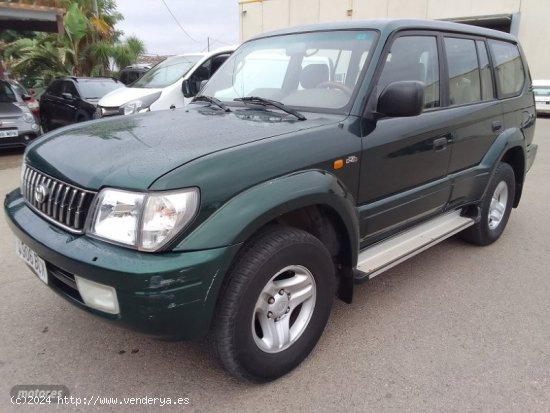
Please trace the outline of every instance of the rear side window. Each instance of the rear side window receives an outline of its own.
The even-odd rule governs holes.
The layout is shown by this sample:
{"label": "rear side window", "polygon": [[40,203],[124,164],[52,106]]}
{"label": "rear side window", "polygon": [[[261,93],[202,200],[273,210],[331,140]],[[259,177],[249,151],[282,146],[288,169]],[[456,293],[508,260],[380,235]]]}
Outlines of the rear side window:
{"label": "rear side window", "polygon": [[440,107],[439,67],[439,62],[436,37],[432,36],[403,36],[398,38],[394,41],[388,54],[378,84],[378,91],[379,95],[383,91],[385,87],[391,83],[399,81],[420,81],[424,83],[425,96],[424,97],[425,108]]}
{"label": "rear side window", "polygon": [[519,51],[516,45],[502,41],[490,40],[489,43],[495,65],[497,84],[500,94],[502,98],[517,96],[522,89],[525,81],[525,73]]}
{"label": "rear side window", "polygon": [[485,42],[481,41],[476,41],[477,48],[480,67],[481,81],[481,86],[482,100],[490,100],[495,97],[494,92],[492,73],[489,61],[486,47]]}
{"label": "rear side window", "polygon": [[449,96],[451,105],[458,105],[472,103],[481,101],[481,94],[480,73],[475,43],[473,40],[457,38],[446,38],[444,40],[447,57],[448,68],[449,72]]}

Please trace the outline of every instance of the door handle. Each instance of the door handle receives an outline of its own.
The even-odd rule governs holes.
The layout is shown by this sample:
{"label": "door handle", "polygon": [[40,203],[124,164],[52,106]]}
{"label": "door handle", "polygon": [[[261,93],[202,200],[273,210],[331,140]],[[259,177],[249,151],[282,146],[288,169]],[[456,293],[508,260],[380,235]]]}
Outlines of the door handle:
{"label": "door handle", "polygon": [[448,145],[449,141],[447,137],[444,137],[436,139],[433,142],[433,150],[436,151],[442,151],[446,149]]}
{"label": "door handle", "polygon": [[493,133],[494,132],[499,132],[502,128],[502,122],[498,121],[493,121],[491,125]]}

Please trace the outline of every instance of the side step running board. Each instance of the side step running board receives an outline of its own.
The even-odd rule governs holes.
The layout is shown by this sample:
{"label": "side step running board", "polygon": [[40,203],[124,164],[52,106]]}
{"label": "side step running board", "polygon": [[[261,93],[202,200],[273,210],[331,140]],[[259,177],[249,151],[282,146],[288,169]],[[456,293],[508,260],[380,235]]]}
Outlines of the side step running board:
{"label": "side step running board", "polygon": [[392,237],[387,240],[380,242],[361,251],[358,258],[358,262],[356,274],[356,281],[361,282],[374,277],[413,256],[446,239],[468,227],[475,223],[474,219],[460,215],[460,211],[454,211],[442,215],[420,224]]}

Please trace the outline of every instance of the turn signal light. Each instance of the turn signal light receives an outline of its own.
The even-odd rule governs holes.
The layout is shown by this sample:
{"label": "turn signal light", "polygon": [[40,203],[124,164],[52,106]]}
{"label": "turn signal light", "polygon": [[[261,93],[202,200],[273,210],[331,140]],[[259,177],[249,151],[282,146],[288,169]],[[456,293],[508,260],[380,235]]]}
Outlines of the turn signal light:
{"label": "turn signal light", "polygon": [[333,162],[333,168],[336,170],[343,168],[344,164],[344,163],[343,159],[338,159]]}

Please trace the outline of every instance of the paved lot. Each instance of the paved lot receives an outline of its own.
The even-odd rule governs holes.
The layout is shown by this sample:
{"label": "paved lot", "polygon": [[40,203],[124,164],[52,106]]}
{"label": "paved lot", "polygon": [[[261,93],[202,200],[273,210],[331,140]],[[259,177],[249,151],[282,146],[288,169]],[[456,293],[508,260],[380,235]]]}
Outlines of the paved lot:
{"label": "paved lot", "polygon": [[[176,411],[268,411],[477,412],[550,412],[550,192],[550,119],[541,119],[537,127],[538,158],[528,177],[520,209],[514,210],[504,236],[493,246],[479,248],[451,239],[376,278],[370,284],[358,286],[354,304],[348,305],[336,301],[328,327],[314,353],[293,373],[271,384],[255,385],[238,382],[228,377],[210,357],[201,343],[161,342],[114,327],[75,309],[44,286],[15,256],[13,237],[2,213],[0,219],[0,412],[97,411],[105,412]],[[51,406],[17,407],[10,405],[9,391],[15,384],[55,384],[66,384],[74,397],[185,397],[190,404],[176,407],[144,406],[66,406],[57,409]],[[0,155],[0,195],[18,185],[20,151]]]}

